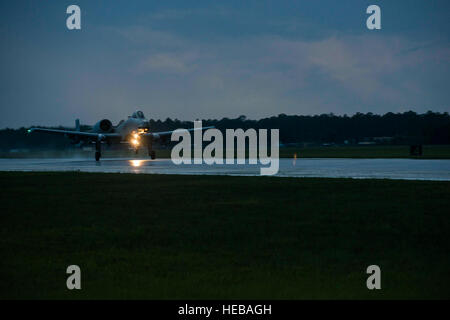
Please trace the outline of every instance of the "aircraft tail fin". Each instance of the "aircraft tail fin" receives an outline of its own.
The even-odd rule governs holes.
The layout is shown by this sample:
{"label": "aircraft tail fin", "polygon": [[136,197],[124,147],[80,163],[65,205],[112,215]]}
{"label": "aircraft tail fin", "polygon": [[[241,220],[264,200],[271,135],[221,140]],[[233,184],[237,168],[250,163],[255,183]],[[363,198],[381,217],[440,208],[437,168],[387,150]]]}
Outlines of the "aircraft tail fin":
{"label": "aircraft tail fin", "polygon": [[81,120],[77,119],[75,121],[75,129],[76,131],[80,131],[80,121]]}

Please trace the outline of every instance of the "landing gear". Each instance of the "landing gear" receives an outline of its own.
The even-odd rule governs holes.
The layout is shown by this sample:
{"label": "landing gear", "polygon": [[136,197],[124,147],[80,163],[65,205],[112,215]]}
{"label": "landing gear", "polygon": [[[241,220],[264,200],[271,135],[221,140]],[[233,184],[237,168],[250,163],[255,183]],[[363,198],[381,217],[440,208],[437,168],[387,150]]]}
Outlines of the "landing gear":
{"label": "landing gear", "polygon": [[96,149],[95,156],[95,160],[98,162],[100,160],[101,156],[101,141],[96,141],[95,145]]}
{"label": "landing gear", "polygon": [[152,148],[152,137],[149,137],[148,142],[148,154],[151,158],[153,161],[156,157],[156,154],[154,150]]}

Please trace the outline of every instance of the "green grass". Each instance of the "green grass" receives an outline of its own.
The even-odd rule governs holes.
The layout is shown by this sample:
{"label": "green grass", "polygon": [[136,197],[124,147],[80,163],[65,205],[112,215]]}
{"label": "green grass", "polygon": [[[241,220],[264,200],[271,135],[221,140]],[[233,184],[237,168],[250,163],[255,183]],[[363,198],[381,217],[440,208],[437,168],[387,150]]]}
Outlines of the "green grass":
{"label": "green grass", "polygon": [[[450,218],[450,182],[331,179],[300,179],[265,177],[230,177],[75,173],[0,173],[1,197],[0,298],[61,299],[125,298],[182,299],[323,299],[409,299],[450,298]],[[366,287],[366,267],[372,264],[380,265],[382,273],[382,291],[369,291]],[[80,265],[82,272],[82,291],[66,290],[66,267],[72,264]]]}
{"label": "green grass", "polygon": [[381,146],[383,145],[369,145],[367,146],[338,146],[293,148],[289,147],[285,148],[280,148],[280,157],[285,158],[293,157],[295,153],[300,158],[402,158],[435,159],[450,159],[450,146],[446,145],[427,145],[423,146],[423,156],[409,156],[409,146],[403,145]]}

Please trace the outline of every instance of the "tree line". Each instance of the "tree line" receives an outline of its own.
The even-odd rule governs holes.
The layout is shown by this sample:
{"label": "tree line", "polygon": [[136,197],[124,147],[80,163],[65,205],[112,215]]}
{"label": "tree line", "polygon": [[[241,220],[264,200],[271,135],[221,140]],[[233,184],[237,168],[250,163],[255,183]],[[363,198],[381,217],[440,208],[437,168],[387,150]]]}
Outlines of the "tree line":
{"label": "tree line", "polygon": [[[450,144],[450,116],[447,112],[441,113],[429,111],[420,115],[412,111],[400,113],[388,113],[381,115],[370,113],[357,113],[351,116],[344,115],[324,114],[311,116],[307,115],[290,115],[282,114],[258,120],[249,119],[245,116],[240,116],[236,118],[223,118],[219,120],[213,119],[203,120],[203,126],[214,126],[220,130],[241,128],[245,130],[249,128],[260,129],[280,129],[280,142],[284,144],[307,143],[332,143],[336,144],[347,143],[351,144],[363,141],[370,141],[374,138],[384,137],[389,139],[376,140],[386,143],[399,144]],[[28,134],[26,128],[6,129],[0,130],[0,150],[5,151],[16,149],[37,149],[48,148],[59,149],[71,146],[70,141],[61,136],[38,133]],[[188,128],[193,127],[193,122],[167,118],[166,120],[150,120],[151,131],[166,131],[181,128]],[[81,128],[87,130],[87,125]]]}

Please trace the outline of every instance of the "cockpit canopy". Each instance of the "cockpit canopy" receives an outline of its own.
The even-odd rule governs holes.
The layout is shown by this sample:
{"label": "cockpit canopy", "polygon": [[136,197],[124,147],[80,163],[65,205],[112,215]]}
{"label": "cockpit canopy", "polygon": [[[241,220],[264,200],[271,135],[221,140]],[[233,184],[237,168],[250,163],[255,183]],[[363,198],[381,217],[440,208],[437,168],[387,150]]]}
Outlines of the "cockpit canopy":
{"label": "cockpit canopy", "polygon": [[137,111],[133,113],[131,117],[133,118],[140,119],[145,119],[145,117],[142,111]]}

